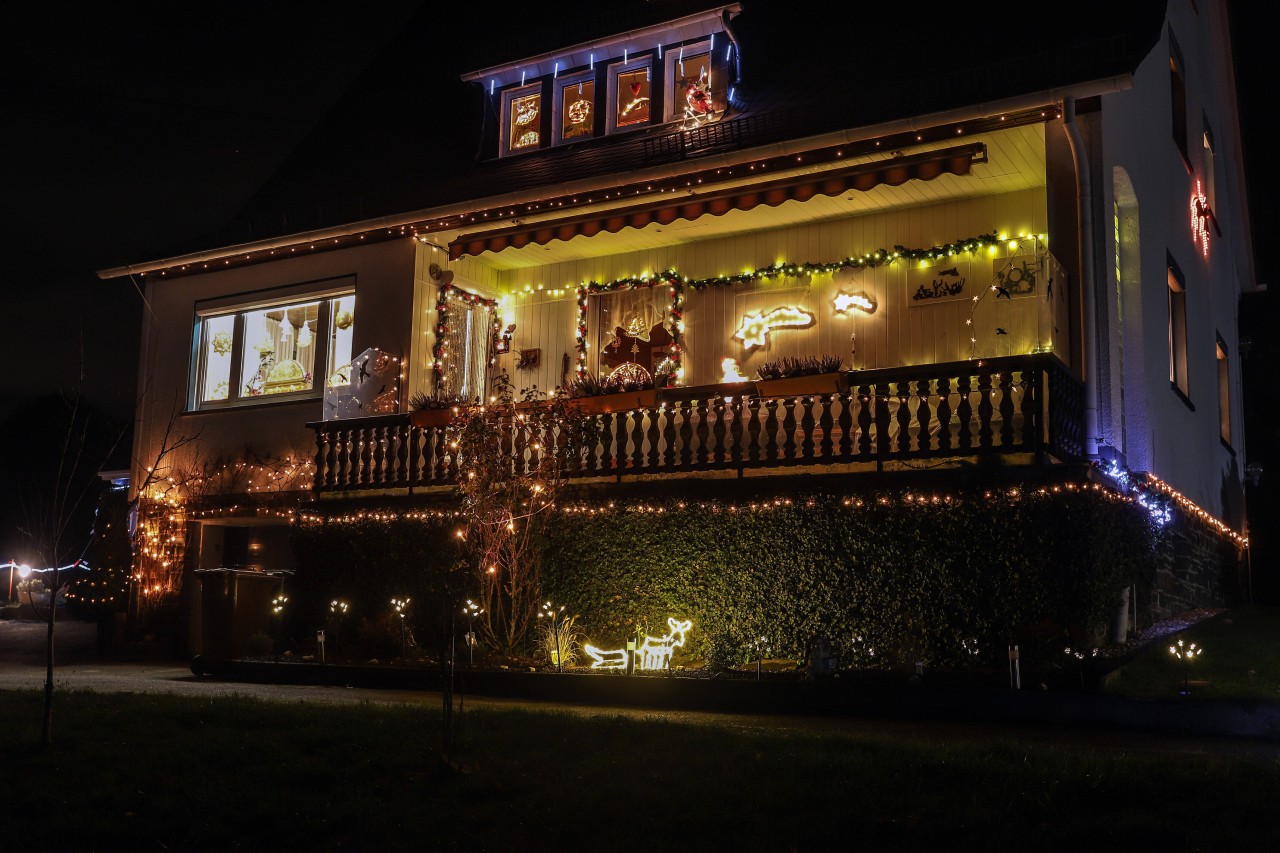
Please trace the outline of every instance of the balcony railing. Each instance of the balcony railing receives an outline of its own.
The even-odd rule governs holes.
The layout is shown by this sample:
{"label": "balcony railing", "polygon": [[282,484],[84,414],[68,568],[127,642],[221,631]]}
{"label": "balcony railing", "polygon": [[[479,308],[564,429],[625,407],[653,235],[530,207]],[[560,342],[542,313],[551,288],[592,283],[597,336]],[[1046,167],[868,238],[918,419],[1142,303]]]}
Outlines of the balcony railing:
{"label": "balcony railing", "polygon": [[[767,397],[732,392],[731,386],[691,397],[678,391],[652,408],[598,415],[599,438],[571,467],[574,478],[615,478],[724,470],[787,469],[792,467],[939,459],[997,454],[1029,454],[1037,462],[1075,458],[1083,453],[1083,385],[1050,353],[930,365],[853,372],[846,392],[805,396]],[[309,424],[317,436],[315,488],[319,493],[445,487],[457,481],[456,459],[447,446],[444,428],[414,426],[404,414]],[[522,468],[531,464],[533,436],[512,436],[513,462]],[[556,436],[541,436],[542,441],[553,443]]]}

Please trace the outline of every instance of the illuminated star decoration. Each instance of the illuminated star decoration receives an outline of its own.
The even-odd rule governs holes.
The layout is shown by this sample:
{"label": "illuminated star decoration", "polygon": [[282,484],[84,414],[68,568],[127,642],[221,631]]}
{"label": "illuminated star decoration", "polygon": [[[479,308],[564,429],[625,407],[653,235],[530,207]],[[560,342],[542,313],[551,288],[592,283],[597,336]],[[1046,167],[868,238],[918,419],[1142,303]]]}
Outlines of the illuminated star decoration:
{"label": "illuminated star decoration", "polygon": [[814,315],[801,309],[785,306],[771,311],[745,315],[741,325],[732,337],[739,340],[749,349],[765,345],[767,341],[767,335],[772,331],[780,329],[801,329],[811,327],[815,321]]}
{"label": "illuminated star decoration", "polygon": [[835,312],[845,315],[851,307],[869,314],[873,314],[877,307],[876,302],[865,292],[860,292],[849,294],[842,291],[835,296],[833,301]]}

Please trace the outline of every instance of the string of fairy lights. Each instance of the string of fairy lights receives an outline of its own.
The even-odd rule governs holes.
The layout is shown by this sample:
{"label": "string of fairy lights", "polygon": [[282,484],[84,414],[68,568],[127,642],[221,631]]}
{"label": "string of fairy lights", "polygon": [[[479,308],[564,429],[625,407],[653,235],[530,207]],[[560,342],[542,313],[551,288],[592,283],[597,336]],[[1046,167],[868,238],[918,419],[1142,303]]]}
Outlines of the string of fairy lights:
{"label": "string of fairy lights", "polygon": [[910,248],[898,245],[831,262],[778,263],[732,274],[725,274],[695,279],[680,275],[673,267],[652,275],[629,276],[607,281],[585,281],[576,288],[578,313],[576,342],[578,375],[585,374],[587,366],[589,298],[594,295],[666,285],[669,289],[668,323],[672,340],[670,350],[677,380],[682,380],[684,291],[689,288],[699,291],[709,288],[752,284],[780,279],[828,274],[847,269],[871,269],[900,262],[935,262],[996,247],[1008,241],[1008,237],[991,232],[949,243],[923,248]]}
{"label": "string of fairy lights", "polygon": [[442,284],[437,295],[436,310],[435,342],[433,349],[433,370],[437,386],[446,378],[446,365],[453,357],[449,350],[448,337],[450,330],[450,302],[459,301],[471,307],[486,309],[490,314],[492,336],[490,352],[491,360],[497,349],[497,344],[501,330],[501,319],[498,312],[498,302],[469,292],[450,284]]}

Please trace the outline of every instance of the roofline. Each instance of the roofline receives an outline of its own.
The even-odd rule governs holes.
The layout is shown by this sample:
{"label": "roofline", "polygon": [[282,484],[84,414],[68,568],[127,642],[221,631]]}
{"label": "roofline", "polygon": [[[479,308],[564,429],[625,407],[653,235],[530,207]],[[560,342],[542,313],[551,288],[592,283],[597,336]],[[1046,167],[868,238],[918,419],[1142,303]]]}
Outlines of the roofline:
{"label": "roofline", "polygon": [[[1109,77],[976,105],[734,151],[693,161],[684,161],[632,172],[635,180],[657,180],[679,174],[693,166],[700,169],[716,166],[732,166],[762,157],[801,153],[812,148],[851,143],[899,133],[919,131],[947,123],[969,121],[1059,102],[1066,97],[1080,99],[1114,93],[1131,88],[1133,83],[1132,73]],[[103,280],[223,259],[236,255],[250,254],[377,231],[402,228],[431,219],[441,219],[468,213],[480,207],[515,207],[540,200],[549,192],[587,192],[614,187],[619,183],[618,171],[569,184],[555,184],[500,196],[488,196],[315,230],[100,270],[95,274]]]}
{"label": "roofline", "polygon": [[[629,42],[640,41],[654,38],[680,27],[691,27],[713,21],[719,24],[726,12],[732,16],[741,13],[741,3],[733,2],[720,5],[704,11],[598,39],[567,46],[556,50],[462,74],[461,79],[466,82],[482,82],[489,78],[503,77],[524,67],[553,63],[557,58],[583,51],[601,51]],[[533,77],[541,76],[540,72]]]}

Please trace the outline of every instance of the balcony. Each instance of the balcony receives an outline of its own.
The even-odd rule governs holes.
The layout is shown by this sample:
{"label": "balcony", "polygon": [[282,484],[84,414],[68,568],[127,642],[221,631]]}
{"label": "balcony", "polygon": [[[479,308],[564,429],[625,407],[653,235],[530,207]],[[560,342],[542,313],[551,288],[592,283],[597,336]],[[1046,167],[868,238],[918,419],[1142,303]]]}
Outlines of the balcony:
{"label": "balcony", "polygon": [[[586,450],[570,475],[585,480],[625,480],[657,475],[677,477],[706,472],[737,472],[738,477],[782,473],[804,467],[835,472],[883,468],[886,463],[1001,455],[1039,464],[1076,458],[1083,453],[1083,386],[1056,357],[1048,353],[938,364],[851,372],[846,393],[765,398],[732,386],[709,386],[703,389],[672,389],[655,407],[599,416],[599,442]],[[457,481],[456,458],[448,451],[444,428],[412,426],[408,414],[312,423],[317,439],[315,490],[322,494],[407,490],[424,492],[446,489]],[[513,436],[513,464],[528,466],[535,443],[530,436]]]}

